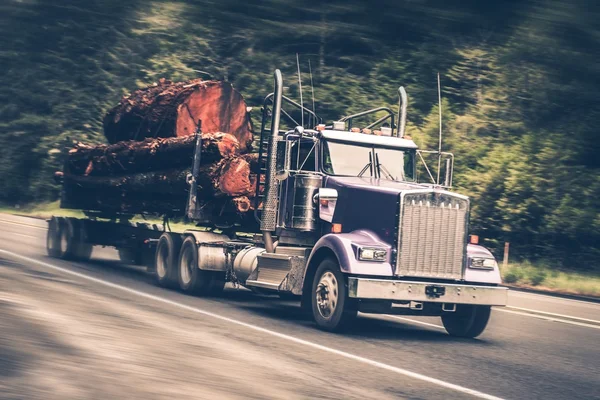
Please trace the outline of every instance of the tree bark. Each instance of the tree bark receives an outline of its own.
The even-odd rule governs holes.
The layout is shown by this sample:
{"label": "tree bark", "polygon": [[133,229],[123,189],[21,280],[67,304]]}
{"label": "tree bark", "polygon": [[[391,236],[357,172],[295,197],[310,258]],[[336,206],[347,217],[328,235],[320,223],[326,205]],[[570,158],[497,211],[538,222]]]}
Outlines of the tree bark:
{"label": "tree bark", "polygon": [[250,150],[253,138],[251,124],[247,106],[242,96],[227,82],[194,80],[175,83],[163,79],[144,89],[137,90],[130,95],[122,98],[119,104],[108,112],[104,119],[104,133],[110,143],[129,140],[142,140],[146,138],[163,138],[194,135],[198,121],[202,121],[202,132],[228,132],[238,139],[242,153]]}
{"label": "tree bark", "polygon": [[[110,145],[104,145],[92,146],[81,143],[76,144],[74,148],[69,151],[66,167],[67,172],[74,175],[97,176],[107,176],[174,168],[184,168],[192,165],[196,141],[195,135],[187,137],[148,139],[139,142],[133,141],[125,141]],[[236,138],[232,135],[224,133],[203,133],[202,141],[201,164],[209,164],[236,155],[239,150],[239,144]]]}
{"label": "tree bark", "polygon": [[[187,180],[190,168],[143,172],[119,176],[109,176],[77,175],[66,172],[63,177],[62,207],[105,212],[148,213],[183,216],[188,197],[189,187]],[[252,209],[252,199],[256,192],[256,175],[251,171],[250,164],[241,156],[234,156],[212,164],[201,166],[197,182],[198,186],[197,201],[202,205],[209,205],[216,210],[215,219],[221,217],[224,211],[227,216],[233,212],[243,214]]]}

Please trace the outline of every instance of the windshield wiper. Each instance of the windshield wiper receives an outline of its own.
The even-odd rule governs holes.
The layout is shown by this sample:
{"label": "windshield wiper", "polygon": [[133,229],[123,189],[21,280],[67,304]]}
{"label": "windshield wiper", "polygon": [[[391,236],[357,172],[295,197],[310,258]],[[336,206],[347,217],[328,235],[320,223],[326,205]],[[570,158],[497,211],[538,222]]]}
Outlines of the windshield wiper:
{"label": "windshield wiper", "polygon": [[365,173],[367,169],[370,169],[371,175],[372,177],[373,175],[373,165],[372,154],[373,153],[369,152],[369,162],[363,167],[361,171],[358,175],[358,177],[363,177],[361,176]]}
{"label": "windshield wiper", "polygon": [[377,152],[376,154],[376,163],[378,171],[379,179],[381,176],[381,170],[383,170],[386,175],[386,179],[387,178],[391,180],[395,180],[395,179],[387,169],[384,165],[379,162],[379,157]]}

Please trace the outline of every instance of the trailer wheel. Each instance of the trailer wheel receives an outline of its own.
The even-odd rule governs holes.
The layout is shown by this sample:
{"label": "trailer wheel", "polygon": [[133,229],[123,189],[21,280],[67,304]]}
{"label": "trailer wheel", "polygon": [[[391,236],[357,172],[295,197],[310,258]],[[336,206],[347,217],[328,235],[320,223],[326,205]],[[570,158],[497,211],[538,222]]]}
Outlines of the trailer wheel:
{"label": "trailer wheel", "polygon": [[57,239],[58,237],[58,257],[67,260],[81,260],[86,261],[90,258],[93,248],[93,246],[85,241],[85,228],[83,224],[80,220],[69,218],[56,219],[58,230]]}
{"label": "trailer wheel", "polygon": [[59,222],[56,217],[52,217],[49,222],[48,226],[46,242],[46,247],[48,256],[57,258],[61,256],[60,247],[60,237]]}
{"label": "trailer wheel", "polygon": [[181,239],[179,235],[164,232],[160,237],[156,248],[155,257],[155,266],[154,273],[155,279],[158,285],[164,287],[172,287],[177,281],[177,263],[179,251],[181,247]]}
{"label": "trailer wheel", "polygon": [[488,323],[491,312],[491,306],[473,305],[457,305],[457,308],[455,312],[442,315],[441,319],[446,330],[451,336],[470,338],[474,338],[483,333]]}
{"label": "trailer wheel", "polygon": [[201,295],[207,295],[216,290],[218,286],[213,281],[213,271],[200,270],[198,266],[198,247],[196,243],[196,239],[189,235],[184,241],[181,250],[178,263],[179,267],[178,279],[181,290],[187,293],[191,293]]}
{"label": "trailer wheel", "polygon": [[319,328],[328,331],[340,331],[350,326],[357,316],[357,304],[355,300],[348,297],[347,279],[341,272],[338,262],[329,258],[325,258],[320,264],[316,271],[312,286],[311,296],[312,312],[314,320]]}

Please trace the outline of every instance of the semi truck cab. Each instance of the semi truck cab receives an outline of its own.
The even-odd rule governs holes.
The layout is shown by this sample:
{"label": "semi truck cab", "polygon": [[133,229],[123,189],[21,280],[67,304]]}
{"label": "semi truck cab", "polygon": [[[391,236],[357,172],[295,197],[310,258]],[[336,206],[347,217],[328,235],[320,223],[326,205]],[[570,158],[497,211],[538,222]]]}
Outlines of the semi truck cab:
{"label": "semi truck cab", "polygon": [[[506,305],[507,289],[502,286],[498,266],[491,253],[482,247],[468,244],[469,198],[448,190],[451,171],[446,170],[445,185],[424,184],[416,182],[418,146],[403,134],[407,96],[402,96],[399,113],[400,127],[394,134],[394,114],[384,107],[346,117],[328,126],[319,123],[316,129],[305,129],[302,125],[287,131],[279,131],[279,117],[281,113],[281,76],[276,72],[271,128],[262,132],[261,143],[265,185],[259,187],[263,209],[257,213],[265,239],[265,252],[257,256],[257,266],[245,284],[250,287],[275,288],[302,296],[303,304],[310,309],[318,326],[330,330],[339,329],[353,320],[357,311],[400,314],[441,316],[448,333],[460,336],[474,337],[484,331],[492,306]],[[363,129],[353,127],[353,119],[387,110],[389,114]],[[288,272],[270,282],[274,270],[280,267]],[[388,119],[392,126],[375,127]],[[272,236],[278,237],[273,245]]]}

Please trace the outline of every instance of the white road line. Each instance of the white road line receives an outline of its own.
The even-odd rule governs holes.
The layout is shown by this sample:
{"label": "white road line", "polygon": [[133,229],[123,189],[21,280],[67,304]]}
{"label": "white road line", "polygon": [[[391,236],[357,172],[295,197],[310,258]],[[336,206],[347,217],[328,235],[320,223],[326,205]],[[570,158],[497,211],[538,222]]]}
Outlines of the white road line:
{"label": "white road line", "polygon": [[446,330],[443,326],[425,322],[411,319],[394,315],[385,315],[388,317],[399,320],[406,321],[406,322],[418,324],[439,329]]}
{"label": "white road line", "polygon": [[5,223],[14,225],[25,226],[37,229],[43,230],[47,230],[47,227],[43,227],[34,225],[33,224],[21,223],[0,219],[0,223]]}
{"label": "white road line", "polygon": [[525,292],[510,288],[510,296],[522,297],[537,297],[547,301],[550,300],[563,301],[568,302],[579,303],[590,306],[599,306],[599,304],[591,301],[571,299],[569,298],[559,297],[541,294],[535,293]]}
{"label": "white road line", "polygon": [[507,306],[508,309],[512,309],[520,311],[541,314],[556,317],[575,320],[577,321],[594,323],[600,325],[600,321],[596,320],[577,317],[567,315],[548,312],[531,309],[519,307],[511,306]]}
{"label": "white road line", "polygon": [[74,271],[15,253],[6,250],[0,249],[0,253],[64,273],[108,287],[126,292],[141,297],[216,319],[240,326],[291,342],[349,359],[384,370],[415,379],[479,398],[485,399],[496,400],[501,398],[495,396],[437,379],[401,368],[396,367],[363,357],[325,346],[292,336],[247,323],[167,299],[140,291]]}
{"label": "white road line", "polygon": [[578,326],[587,327],[589,328],[600,329],[600,325],[595,325],[562,319],[542,315],[510,310],[502,308],[494,308],[494,311],[496,311],[531,317],[548,321],[557,322]]}
{"label": "white road line", "polygon": [[37,239],[39,237],[35,236],[24,234],[19,233],[15,232],[11,232],[8,234],[12,235],[16,235],[24,237]]}

